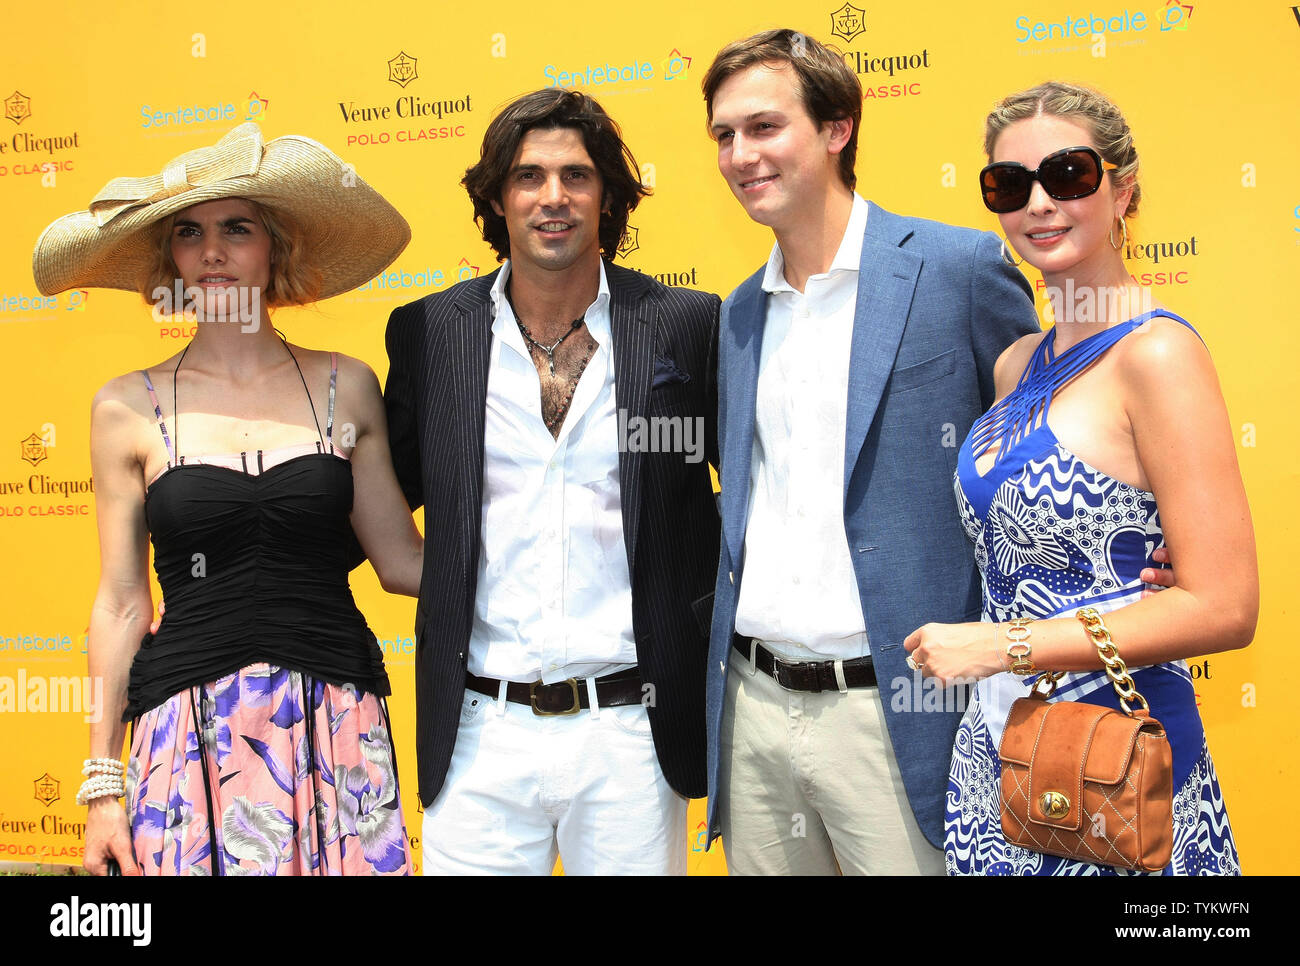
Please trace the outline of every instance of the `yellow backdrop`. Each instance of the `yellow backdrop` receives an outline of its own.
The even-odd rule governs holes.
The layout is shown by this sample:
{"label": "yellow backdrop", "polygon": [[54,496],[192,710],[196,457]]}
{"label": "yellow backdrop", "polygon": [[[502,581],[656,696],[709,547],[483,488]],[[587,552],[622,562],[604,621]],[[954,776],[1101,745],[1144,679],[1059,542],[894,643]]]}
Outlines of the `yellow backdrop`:
{"label": "yellow backdrop", "polygon": [[[1296,672],[1286,655],[1287,587],[1299,579],[1288,507],[1297,492],[1293,359],[1299,345],[1288,290],[1300,266],[1300,189],[1294,93],[1300,80],[1300,11],[1281,0],[1085,0],[886,3],[810,0],[709,5],[673,0],[631,6],[575,0],[560,5],[315,2],[298,6],[231,0],[210,14],[164,2],[81,3],[55,0],[7,12],[0,126],[0,344],[5,374],[0,390],[0,589],[0,860],[79,864],[84,812],[73,803],[86,746],[86,626],[97,577],[95,510],[87,442],[90,398],[107,379],[174,354],[187,332],[155,322],[136,296],[99,290],[40,298],[29,271],[32,245],[47,222],[86,203],[111,176],[156,172],[164,161],[253,118],[269,137],[303,133],[335,149],[405,214],[415,230],[410,248],[380,280],[318,306],[278,312],[275,323],[296,343],[347,351],[385,374],[384,325],[391,308],[494,267],[458,183],[494,110],[522,92],[554,84],[582,86],[618,118],[655,194],[635,213],[623,256],[625,264],[668,281],[726,294],[767,256],[771,236],[747,220],[716,173],[698,84],[721,44],[769,26],[790,26],[840,46],[866,89],[858,168],[861,192],[887,209],[994,229],[975,192],[983,115],[999,96],[1051,77],[1085,82],[1109,92],[1129,116],[1142,159],[1143,211],[1132,225],[1132,272],[1195,324],[1215,354],[1258,532],[1264,610],[1252,648],[1195,661],[1196,688],[1247,873],[1300,871],[1296,839],[1275,836],[1277,803],[1295,798]],[[352,580],[358,600],[383,646],[394,683],[392,710],[403,775],[414,776],[412,601],[385,596],[368,566]],[[702,802],[690,812],[690,870],[721,872],[722,858],[702,851]],[[410,780],[404,793],[411,835],[419,837],[418,803]]]}

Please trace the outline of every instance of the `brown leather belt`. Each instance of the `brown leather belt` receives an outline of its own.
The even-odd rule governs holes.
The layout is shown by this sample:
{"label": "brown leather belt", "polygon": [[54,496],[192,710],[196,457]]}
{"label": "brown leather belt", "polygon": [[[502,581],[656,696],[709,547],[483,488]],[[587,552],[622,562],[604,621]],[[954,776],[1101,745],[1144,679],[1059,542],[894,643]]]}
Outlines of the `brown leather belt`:
{"label": "brown leather belt", "polygon": [[[570,679],[546,685],[541,682],[508,682],[505,697],[510,702],[530,706],[535,714],[541,716],[557,716],[572,715],[589,708],[586,679]],[[643,693],[639,670],[633,668],[595,679],[597,699],[601,707],[631,706],[642,703]],[[466,688],[496,699],[500,691],[501,680],[466,674]]]}
{"label": "brown leather belt", "polygon": [[870,656],[841,661],[789,662],[780,659],[754,639],[733,634],[733,648],[747,659],[750,659],[751,641],[754,645],[754,664],[757,669],[770,676],[785,690],[814,693],[839,691],[840,683],[836,673],[836,664],[841,665],[844,686],[848,688],[877,687],[877,679]]}

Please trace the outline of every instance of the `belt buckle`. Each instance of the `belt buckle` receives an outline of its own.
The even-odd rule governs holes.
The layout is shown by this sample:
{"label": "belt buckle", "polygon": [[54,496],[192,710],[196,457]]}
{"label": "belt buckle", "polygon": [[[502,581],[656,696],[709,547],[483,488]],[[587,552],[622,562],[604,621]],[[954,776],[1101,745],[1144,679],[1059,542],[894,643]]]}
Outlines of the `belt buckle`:
{"label": "belt buckle", "polygon": [[[823,665],[830,662],[806,661],[790,662],[774,657],[773,677],[784,690],[794,693],[821,694],[825,689],[822,684]],[[781,680],[780,673],[784,669],[790,683],[788,685]]]}
{"label": "belt buckle", "polygon": [[570,678],[556,684],[568,684],[572,693],[572,705],[568,709],[556,711],[547,711],[539,708],[537,702],[537,690],[539,686],[546,686],[540,680],[531,683],[529,687],[530,702],[533,713],[538,716],[569,716],[576,715],[581,710],[577,679]]}
{"label": "belt buckle", "polygon": [[771,662],[771,670],[770,675],[781,689],[791,693],[801,693],[801,689],[796,684],[795,678],[802,663],[787,661],[774,652],[768,651]]}
{"label": "belt buckle", "polygon": [[[773,655],[773,677],[781,688],[787,692],[799,694],[806,693],[814,693],[818,691],[816,673],[815,662],[787,661]],[[813,688],[807,688],[800,685],[806,684],[809,673],[813,675]],[[785,680],[781,680],[783,671]]]}

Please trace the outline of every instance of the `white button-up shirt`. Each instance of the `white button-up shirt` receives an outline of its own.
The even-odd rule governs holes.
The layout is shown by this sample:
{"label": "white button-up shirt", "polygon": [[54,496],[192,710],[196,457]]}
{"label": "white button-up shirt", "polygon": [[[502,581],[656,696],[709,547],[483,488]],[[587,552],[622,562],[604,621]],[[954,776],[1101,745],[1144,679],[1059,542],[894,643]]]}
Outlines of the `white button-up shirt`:
{"label": "white button-up shirt", "polygon": [[780,245],[774,245],[761,287],[769,293],[759,370],[749,512],[744,549],[744,574],[737,608],[736,629],[739,634],[760,639],[771,649],[790,660],[852,659],[869,653],[863,612],[845,530],[843,504],[848,379],[862,243],[869,207],[857,193],[844,236],[828,271],[809,278],[802,294],[786,282]]}
{"label": "white button-up shirt", "polygon": [[[468,667],[473,674],[506,680],[555,682],[570,677],[599,676],[636,665],[630,578],[622,522],[615,384],[609,290],[602,261],[598,296],[585,313],[586,326],[598,345],[580,379],[558,437],[554,439],[542,420],[539,376],[504,291],[511,265],[504,263],[491,293],[495,313],[486,396],[481,549]],[[570,340],[586,339],[581,329]]]}

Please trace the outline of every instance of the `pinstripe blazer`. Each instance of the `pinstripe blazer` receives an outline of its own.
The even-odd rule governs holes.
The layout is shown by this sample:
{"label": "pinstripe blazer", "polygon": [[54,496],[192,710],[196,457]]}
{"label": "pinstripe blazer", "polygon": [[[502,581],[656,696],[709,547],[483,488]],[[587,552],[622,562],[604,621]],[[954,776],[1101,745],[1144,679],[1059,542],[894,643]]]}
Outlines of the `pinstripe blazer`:
{"label": "pinstripe blazer", "polygon": [[[481,537],[485,409],[493,316],[490,295],[496,272],[395,309],[385,335],[390,364],[385,390],[391,449],[398,478],[411,508],[425,506],[425,557],[417,614],[416,691],[419,792],[422,805],[429,806],[441,789],[456,740],[474,609]],[[683,454],[627,450],[618,455],[623,525],[632,588],[634,632],[642,681],[652,686],[647,702],[654,742],[665,778],[682,795],[699,798],[705,791],[704,680],[719,523],[706,461],[687,463]],[[666,416],[698,418],[708,462],[716,464],[716,342],[720,301],[716,295],[664,286],[648,276],[607,263],[617,402],[628,418]]]}

